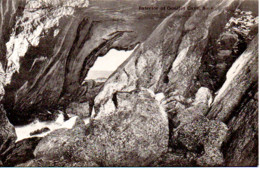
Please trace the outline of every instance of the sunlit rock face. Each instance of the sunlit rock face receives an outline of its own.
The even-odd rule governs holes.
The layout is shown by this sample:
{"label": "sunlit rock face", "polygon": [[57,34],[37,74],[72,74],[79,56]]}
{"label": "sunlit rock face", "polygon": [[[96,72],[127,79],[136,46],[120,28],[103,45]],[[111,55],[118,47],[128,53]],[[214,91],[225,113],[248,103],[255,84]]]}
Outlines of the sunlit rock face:
{"label": "sunlit rock face", "polygon": [[[8,59],[8,63],[7,65],[10,72],[7,72],[8,76],[6,80],[8,84],[11,81],[12,75],[15,71],[19,72],[20,66],[20,58],[24,57],[28,51],[29,47],[37,47],[39,44],[41,39],[45,36],[54,28],[53,36],[55,37],[59,33],[59,29],[54,29],[59,27],[60,21],[61,18],[66,17],[73,16],[75,12],[75,7],[88,7],[88,1],[79,1],[81,2],[76,1],[72,2],[73,1],[34,1],[28,0],[25,5],[22,17],[19,17],[16,22],[15,29],[12,33],[10,39],[6,44],[7,50],[6,54]],[[35,60],[34,64],[32,64],[32,69],[38,61],[43,61],[46,56],[42,56],[39,60]]]}
{"label": "sunlit rock face", "polygon": [[2,98],[5,93],[4,87],[6,83],[6,76],[5,71],[7,62],[6,51],[6,44],[9,40],[10,39],[10,35],[14,26],[16,21],[16,17],[17,17],[21,16],[25,5],[25,1],[21,0],[22,1],[17,1],[7,0],[5,1],[1,1],[0,4],[1,8],[0,9],[0,16],[1,20],[0,27],[0,63],[0,98],[2,101]]}

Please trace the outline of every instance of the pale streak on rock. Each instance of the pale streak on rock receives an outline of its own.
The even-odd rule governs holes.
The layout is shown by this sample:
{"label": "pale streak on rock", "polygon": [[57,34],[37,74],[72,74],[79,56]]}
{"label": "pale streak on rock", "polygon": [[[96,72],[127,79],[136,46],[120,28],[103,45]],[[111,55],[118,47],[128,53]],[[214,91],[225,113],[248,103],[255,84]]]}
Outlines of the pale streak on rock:
{"label": "pale streak on rock", "polygon": [[247,49],[235,62],[230,69],[227,74],[227,79],[224,84],[218,92],[217,96],[215,98],[210,111],[207,116],[212,119],[217,119],[225,122],[225,121],[229,119],[232,112],[239,104],[246,90],[249,89],[252,84],[258,80],[258,37],[255,38],[249,45]]}
{"label": "pale streak on rock", "polygon": [[[8,66],[8,70],[7,72],[8,76],[6,80],[6,84],[10,83],[12,75],[15,71],[19,72],[20,64],[20,58],[25,56],[27,51],[30,46],[38,46],[42,35],[47,32],[54,27],[59,27],[59,20],[63,17],[68,16],[72,16],[74,13],[74,7],[87,7],[88,3],[88,0],[66,1],[59,0],[53,1],[47,1],[49,0],[41,1],[35,1],[28,0],[22,17],[18,19],[17,23],[14,30],[19,27],[24,30],[21,32],[17,32],[13,31],[11,36],[9,42],[6,43],[7,50]],[[45,20],[42,23],[41,19]],[[23,24],[18,24],[21,22]],[[46,5],[46,7],[42,5]]]}

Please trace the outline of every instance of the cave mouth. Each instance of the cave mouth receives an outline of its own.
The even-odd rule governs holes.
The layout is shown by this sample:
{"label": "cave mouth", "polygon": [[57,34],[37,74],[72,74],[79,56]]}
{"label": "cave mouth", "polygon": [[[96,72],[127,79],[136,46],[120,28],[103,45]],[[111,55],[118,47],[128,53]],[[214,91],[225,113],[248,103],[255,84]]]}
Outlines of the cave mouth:
{"label": "cave mouth", "polygon": [[101,57],[98,57],[94,64],[90,69],[84,81],[88,80],[103,81],[107,79],[125,60],[132,54],[135,49],[134,47],[134,49],[126,51],[127,50],[120,50],[112,49],[107,52],[107,54]]}

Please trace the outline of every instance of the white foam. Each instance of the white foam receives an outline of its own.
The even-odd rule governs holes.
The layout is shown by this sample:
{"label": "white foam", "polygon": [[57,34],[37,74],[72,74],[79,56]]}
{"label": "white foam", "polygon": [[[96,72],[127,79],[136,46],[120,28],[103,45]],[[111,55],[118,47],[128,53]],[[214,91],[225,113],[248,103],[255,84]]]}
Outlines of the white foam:
{"label": "white foam", "polygon": [[[50,133],[51,132],[58,129],[65,128],[71,129],[74,125],[78,116],[74,116],[69,119],[70,120],[64,121],[64,117],[62,113],[60,113],[55,121],[49,122],[40,122],[39,120],[35,120],[35,121],[27,125],[21,126],[16,126],[15,129],[17,137],[17,138],[16,142],[22,140],[26,138],[35,137],[35,136],[39,137],[43,137]],[[30,133],[36,130],[37,130],[47,127],[51,130],[50,131],[40,134],[32,136],[30,136]]]}

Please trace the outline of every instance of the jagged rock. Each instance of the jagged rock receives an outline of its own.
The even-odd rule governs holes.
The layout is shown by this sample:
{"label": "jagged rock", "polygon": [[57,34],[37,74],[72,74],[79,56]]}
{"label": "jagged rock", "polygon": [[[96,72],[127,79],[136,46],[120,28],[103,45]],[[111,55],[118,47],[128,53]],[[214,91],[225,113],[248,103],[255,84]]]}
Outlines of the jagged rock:
{"label": "jagged rock", "polygon": [[203,166],[220,166],[224,164],[223,156],[220,150],[222,144],[226,137],[228,128],[224,123],[218,121],[206,119],[205,115],[209,109],[210,102],[212,101],[212,96],[209,89],[203,87],[198,90],[193,106],[192,106],[182,111],[178,112],[176,117],[179,122],[179,126],[173,131],[173,135],[172,139],[176,147],[180,144],[182,145],[190,151],[198,152],[204,150],[204,152],[202,156],[196,159],[198,165]]}
{"label": "jagged rock", "polygon": [[[136,12],[138,2],[127,1],[123,3],[127,8],[116,1],[90,1],[89,6],[84,5],[80,6],[83,0],[67,1],[60,5],[61,1],[48,1],[47,6],[43,8],[36,8],[41,1],[30,1],[26,5],[22,16],[18,17],[9,41],[7,44],[8,48],[8,70],[4,73],[8,76],[5,78],[12,81],[5,88],[5,106],[10,113],[9,117],[13,123],[20,123],[29,116],[38,110],[56,108],[60,106],[66,106],[72,101],[80,97],[82,93],[82,84],[89,70],[93,65],[97,58],[106,54],[112,48],[127,50],[133,49],[139,43],[144,41],[150,34],[153,30],[171,11],[159,12],[161,11],[142,11]],[[149,5],[152,1],[142,1],[142,5]],[[185,3],[180,1],[175,5]],[[76,6],[69,3],[78,3]],[[32,3],[33,9],[30,6]]]}
{"label": "jagged rock", "polygon": [[251,88],[247,95],[240,106],[236,110],[233,114],[237,114],[228,122],[229,130],[229,134],[227,140],[222,148],[226,161],[226,166],[244,166],[242,167],[257,166],[258,164],[258,151],[259,153],[258,146],[258,99],[257,84]]}
{"label": "jagged rock", "polygon": [[196,86],[197,81],[196,76],[200,73],[199,71],[202,64],[208,64],[200,62],[203,57],[208,57],[205,53],[208,49],[209,45],[215,45],[210,43],[217,42],[218,37],[222,32],[228,20],[223,20],[223,17],[228,18],[230,17],[231,12],[225,12],[228,10],[233,11],[239,3],[238,1],[221,2],[223,1],[205,1],[204,3],[195,1],[188,1],[185,5],[186,8],[194,6],[198,6],[202,5],[207,6],[217,6],[218,10],[214,9],[210,10],[180,10],[167,17],[153,32],[133,53],[127,61],[119,67],[115,73],[106,81],[101,91],[95,99],[95,106],[96,114],[103,106],[101,105],[114,96],[112,95],[118,91],[130,91],[140,87],[148,88],[157,93],[162,91],[167,98],[172,92],[178,92],[178,95],[185,97],[190,97],[194,95],[200,86]]}
{"label": "jagged rock", "polygon": [[[113,99],[105,103],[104,107],[114,106],[112,109],[105,109],[101,110],[97,117],[94,118],[93,122],[93,126],[90,132],[93,135],[89,135],[86,140],[87,151],[89,156],[105,166],[146,166],[150,163],[155,160],[163,153],[167,151],[168,143],[168,123],[167,116],[163,109],[155,98],[155,96],[150,90],[141,90],[140,92],[136,91],[128,92],[120,92],[116,93]],[[92,146],[92,144],[96,144],[96,146]]]}
{"label": "jagged rock", "polygon": [[207,115],[210,119],[215,119],[220,120],[224,122],[230,118],[232,113],[239,104],[242,98],[246,92],[254,83],[258,81],[258,37],[255,37],[246,50],[235,62],[229,70],[226,76],[226,81],[218,92],[215,98],[210,111]]}
{"label": "jagged rock", "polygon": [[[255,91],[251,91],[258,82],[258,50],[257,37],[248,46],[247,42],[257,33],[257,18],[253,17],[249,11],[240,11],[239,17],[234,19],[235,24],[231,22],[231,16],[236,16],[238,9],[252,8],[252,2],[240,0],[220,0],[212,1],[188,0],[185,4],[185,9],[176,11],[164,19],[170,12],[146,11],[136,11],[140,1],[124,1],[123,5],[114,1],[91,1],[88,7],[84,0],[67,1],[57,0],[53,1],[45,0],[42,7],[38,0],[32,1],[19,10],[25,10],[20,14],[16,3],[9,0],[0,2],[0,16],[2,20],[0,30],[0,47],[5,62],[0,63],[1,83],[6,85],[4,91],[0,84],[0,96],[5,92],[4,100],[4,104],[8,111],[8,116],[13,123],[17,123],[28,120],[34,112],[40,111],[45,113],[49,110],[63,110],[72,102],[84,104],[88,102],[91,108],[95,97],[95,112],[92,116],[89,126],[85,126],[82,121],[72,129],[65,129],[57,130],[44,138],[34,152],[36,158],[17,166],[149,166],[161,156],[167,148],[169,136],[174,138],[169,140],[175,142],[180,150],[173,149],[182,153],[179,157],[175,151],[166,160],[174,166],[179,165],[219,166],[223,164],[229,166],[237,165],[244,166],[257,166],[258,151],[256,152],[258,134],[257,119],[257,101]],[[91,93],[90,88],[91,84],[83,85],[84,79],[98,57],[104,55],[112,48],[128,50],[132,49],[140,43],[130,58],[117,69],[105,83],[98,95],[86,96]],[[211,95],[206,89],[204,95],[194,95],[202,86],[206,86],[214,93],[220,88],[211,107],[208,106]],[[165,105],[168,116],[162,116],[164,111],[153,92],[162,94],[166,99]],[[142,1],[143,6],[165,3],[161,1]],[[239,52],[234,52],[234,45],[237,34],[239,41]],[[3,148],[5,154],[12,146],[13,139],[9,139],[12,145],[8,148],[9,140]],[[208,7],[208,9],[187,10],[188,7]],[[222,34],[230,28],[233,35]],[[138,91],[143,87],[147,88],[149,92],[145,90]],[[257,11],[253,9],[253,15],[257,15]],[[228,135],[226,126],[223,122],[229,126]],[[220,48],[218,48],[218,39],[220,39]],[[236,61],[240,53],[244,52]],[[231,70],[229,68],[235,60]],[[172,124],[175,118],[176,125]],[[15,26],[14,19],[17,14]],[[223,155],[220,150],[222,145]],[[173,133],[169,132],[168,126]],[[203,116],[208,113],[207,117]],[[210,71],[206,71],[210,67]]]}
{"label": "jagged rock", "polygon": [[1,156],[7,152],[10,148],[14,146],[15,141],[17,138],[15,131],[15,130],[14,126],[10,123],[6,115],[6,113],[3,107],[3,105],[0,105],[0,125],[1,123],[0,132],[0,159],[3,157]]}
{"label": "jagged rock", "polygon": [[6,43],[9,41],[13,26],[15,25],[16,17],[18,17],[22,14],[23,8],[25,5],[25,0],[19,0],[21,1],[13,0],[6,0],[0,2],[1,9],[0,10],[0,17],[2,21],[1,20],[0,27],[0,74],[0,100],[2,100],[2,98],[5,94],[5,92],[4,87],[6,83],[6,79],[5,72],[7,62],[6,51]]}
{"label": "jagged rock", "polygon": [[[87,163],[81,163],[81,166],[92,166],[92,164],[98,164],[98,166],[146,166],[161,156],[165,152],[167,151],[168,143],[168,123],[167,116],[163,109],[155,98],[155,95],[146,90],[139,91],[134,91],[131,93],[118,93],[113,103],[116,107],[113,113],[105,112],[101,112],[98,117],[97,117],[90,122],[90,126],[86,127],[82,126],[69,130],[64,129],[56,130],[41,140],[34,152],[36,158],[35,162],[28,163],[24,166],[53,166],[45,160],[56,161],[56,166],[71,166],[68,161],[68,165],[62,161],[66,161],[71,160],[71,164],[80,160],[79,155],[82,156],[81,161]],[[38,162],[42,160],[42,163]]]}
{"label": "jagged rock", "polygon": [[15,166],[19,164],[24,163],[29,160],[34,159],[33,150],[34,152],[34,150],[41,138],[35,137],[31,138],[30,138],[19,141],[15,143],[14,147],[7,152],[4,157],[4,166]]}
{"label": "jagged rock", "polygon": [[[93,80],[88,80],[83,83],[83,86],[85,86],[85,90],[83,90],[80,92],[83,94],[79,94],[81,97],[76,98],[76,100],[68,105],[65,110],[67,114],[75,115],[78,116],[83,119],[84,118],[90,117],[94,104],[94,99],[99,92],[100,89],[103,85],[103,83],[98,83]],[[83,87],[81,88],[83,89]]]}

